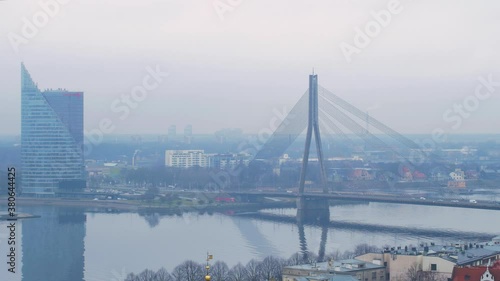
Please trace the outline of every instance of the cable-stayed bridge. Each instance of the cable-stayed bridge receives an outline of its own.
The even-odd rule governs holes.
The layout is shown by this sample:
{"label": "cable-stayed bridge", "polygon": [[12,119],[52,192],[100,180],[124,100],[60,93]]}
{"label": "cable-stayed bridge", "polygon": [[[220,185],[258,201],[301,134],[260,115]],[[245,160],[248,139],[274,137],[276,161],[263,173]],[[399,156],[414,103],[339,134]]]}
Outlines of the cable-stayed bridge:
{"label": "cable-stayed bridge", "polygon": [[[364,148],[361,153],[368,150],[373,150],[389,152],[394,160],[398,162],[407,169],[412,170],[423,162],[438,161],[438,157],[422,149],[415,142],[404,136],[320,85],[316,74],[311,74],[309,78],[309,88],[295,105],[270,138],[262,147],[256,155],[253,161],[276,159],[284,154],[289,147],[305,130],[306,132],[305,144],[301,167],[301,172],[297,197],[297,220],[314,221],[325,221],[329,220],[328,196],[310,196],[305,193],[306,179],[309,166],[310,148],[314,136],[315,151],[319,172],[319,180],[315,183],[323,190],[324,195],[334,189],[334,183],[328,180],[325,164],[324,154],[322,146],[322,136],[328,138],[334,142],[339,140],[347,142],[362,141]],[[385,171],[384,176],[389,180],[398,176]]]}
{"label": "cable-stayed bridge", "polygon": [[[402,160],[410,162],[415,162],[421,159],[415,157],[423,157],[425,153],[418,144],[394,130],[367,113],[359,109],[345,100],[336,95],[325,88],[318,85],[318,114],[319,128],[323,137],[332,140],[336,138],[340,140],[347,141],[362,140],[367,148],[391,151]],[[304,131],[308,126],[309,97],[310,93],[308,89],[291,110],[269,139],[262,147],[256,155],[254,159],[266,159],[280,157],[287,149]],[[431,154],[425,156],[432,157],[437,157]]]}

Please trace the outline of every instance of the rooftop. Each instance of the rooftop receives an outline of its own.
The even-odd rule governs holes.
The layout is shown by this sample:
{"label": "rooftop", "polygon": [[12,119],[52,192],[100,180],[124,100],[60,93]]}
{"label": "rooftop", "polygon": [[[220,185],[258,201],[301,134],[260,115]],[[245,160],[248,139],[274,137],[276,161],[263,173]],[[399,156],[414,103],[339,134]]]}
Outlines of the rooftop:
{"label": "rooftop", "polygon": [[340,260],[331,262],[324,262],[292,266],[288,266],[284,268],[315,271],[338,272],[346,272],[359,271],[369,269],[377,269],[379,268],[383,270],[384,266],[371,263],[355,259],[348,259],[344,260]]}
{"label": "rooftop", "polygon": [[422,244],[418,246],[410,246],[385,249],[384,252],[400,255],[415,255],[436,256],[457,263],[457,265],[466,265],[475,261],[495,255],[500,254],[500,244],[494,244],[492,241],[487,243],[461,243],[446,245],[437,245],[433,243],[429,244]]}
{"label": "rooftop", "polygon": [[474,249],[470,249],[459,252],[458,255],[457,265],[463,265],[471,263],[479,259],[487,258],[493,255],[495,255],[499,253],[499,251],[493,249],[481,248],[472,248]]}
{"label": "rooftop", "polygon": [[490,274],[494,277],[495,281],[500,279],[500,262],[497,261],[492,267],[481,266],[475,267],[465,267],[461,268],[459,267],[455,267],[452,274],[452,280],[456,281],[461,280],[479,281],[483,275]]}
{"label": "rooftop", "polygon": [[318,276],[314,276],[300,277],[294,278],[298,281],[326,281],[324,280],[331,281],[357,281],[359,280],[350,275],[320,275]]}

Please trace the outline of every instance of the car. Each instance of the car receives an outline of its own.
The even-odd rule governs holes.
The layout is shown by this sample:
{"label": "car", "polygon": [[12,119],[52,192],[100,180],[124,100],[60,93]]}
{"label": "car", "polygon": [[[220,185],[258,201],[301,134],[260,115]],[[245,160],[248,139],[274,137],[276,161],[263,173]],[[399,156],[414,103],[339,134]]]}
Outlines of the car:
{"label": "car", "polygon": [[424,197],[420,197],[420,200],[426,200],[426,198]]}
{"label": "car", "polygon": [[460,202],[457,200],[451,200],[451,202],[456,203]]}

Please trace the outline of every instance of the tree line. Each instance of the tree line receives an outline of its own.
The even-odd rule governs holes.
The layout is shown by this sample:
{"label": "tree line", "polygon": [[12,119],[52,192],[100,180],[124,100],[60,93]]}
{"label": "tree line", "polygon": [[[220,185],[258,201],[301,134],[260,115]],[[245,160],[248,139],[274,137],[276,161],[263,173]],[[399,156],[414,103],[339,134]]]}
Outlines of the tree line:
{"label": "tree line", "polygon": [[[282,280],[282,267],[318,262],[351,258],[360,255],[371,252],[381,252],[380,248],[366,244],[360,244],[355,247],[353,251],[347,251],[343,252],[337,251],[331,253],[322,258],[313,253],[296,253],[287,259],[271,256],[269,256],[260,261],[253,259],[249,261],[246,265],[239,263],[231,268],[223,261],[217,261],[210,266],[210,271],[211,281],[239,281]],[[147,269],[138,274],[129,273],[124,281],[204,281],[206,273],[205,265],[191,260],[188,260],[175,267],[171,274],[164,268],[160,268],[157,272]]]}
{"label": "tree line", "polygon": [[[331,260],[335,260],[350,259],[367,253],[382,252],[381,248],[364,243],[356,246],[353,251],[347,251],[343,252],[337,251],[331,253],[322,258],[315,254],[310,252],[293,254],[290,258],[286,259],[270,256],[260,261],[253,259],[249,261],[246,265],[239,263],[231,268],[223,261],[217,261],[210,265],[210,271],[211,281],[259,281],[263,280],[272,281],[282,281],[282,269],[287,266],[291,266]],[[129,273],[123,281],[204,281],[206,276],[205,264],[200,263],[190,260],[188,260],[175,267],[171,274],[164,268],[160,268],[157,272],[147,269],[138,274]],[[402,275],[395,277],[399,281],[446,281],[445,275],[435,272],[422,271],[416,264],[412,264]]]}

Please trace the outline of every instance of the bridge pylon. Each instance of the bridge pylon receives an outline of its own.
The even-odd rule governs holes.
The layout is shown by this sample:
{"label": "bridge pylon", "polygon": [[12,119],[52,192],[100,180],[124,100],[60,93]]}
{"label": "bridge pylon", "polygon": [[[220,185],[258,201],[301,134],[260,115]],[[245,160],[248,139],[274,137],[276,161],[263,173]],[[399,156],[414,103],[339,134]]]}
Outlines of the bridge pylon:
{"label": "bridge pylon", "polygon": [[322,145],[319,127],[318,108],[318,76],[314,73],[309,76],[309,100],[308,123],[305,147],[303,158],[299,187],[299,195],[297,201],[297,218],[300,223],[306,222],[317,223],[329,222],[329,204],[327,199],[314,198],[308,198],[304,196],[304,188],[307,169],[312,136],[313,131],[316,145],[316,150],[319,164],[321,181],[324,193],[328,193],[327,179],[324,165]]}
{"label": "bridge pylon", "polygon": [[329,202],[328,199],[316,198],[309,198],[305,196],[298,196],[297,203],[297,217],[298,223],[324,224],[328,223],[330,220]]}
{"label": "bridge pylon", "polygon": [[319,126],[318,107],[318,76],[315,74],[310,74],[309,77],[309,100],[308,119],[308,123],[305,147],[302,164],[299,187],[299,195],[302,195],[304,192],[304,188],[306,175],[308,164],[311,142],[312,136],[313,131],[314,133],[317,154],[320,170],[321,183],[323,187],[323,192],[328,193],[327,179],[324,165],[322,145]]}

